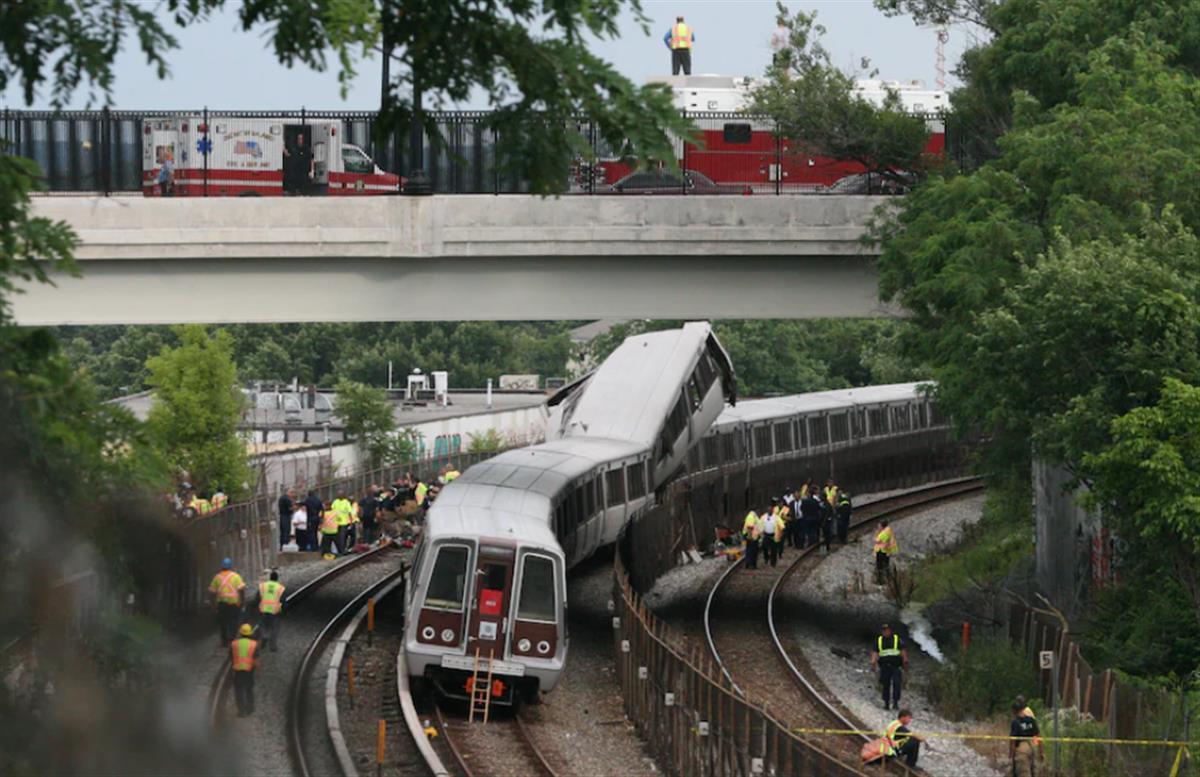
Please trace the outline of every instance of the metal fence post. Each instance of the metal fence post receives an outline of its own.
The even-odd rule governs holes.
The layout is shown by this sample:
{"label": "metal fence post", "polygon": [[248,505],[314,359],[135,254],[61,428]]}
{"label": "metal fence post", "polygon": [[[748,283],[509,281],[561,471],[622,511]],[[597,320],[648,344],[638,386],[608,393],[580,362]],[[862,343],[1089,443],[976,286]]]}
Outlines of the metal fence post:
{"label": "metal fence post", "polygon": [[776,121],[774,130],[775,138],[775,190],[776,197],[781,194],[781,184],[783,171],[782,168],[782,139],[779,133],[778,124]]}
{"label": "metal fence post", "polygon": [[[681,194],[687,195],[687,175],[688,153],[688,140],[686,136],[682,140],[682,155],[681,174]],[[686,108],[680,112],[682,117],[686,122],[687,114]]]}
{"label": "metal fence post", "polygon": [[209,159],[211,150],[209,136],[209,118],[207,105],[203,107],[203,137],[202,141],[203,147],[203,197],[209,197]]}
{"label": "metal fence post", "polygon": [[106,105],[102,110],[98,142],[100,169],[100,180],[104,196],[108,197],[111,192],[111,118],[110,109]]}

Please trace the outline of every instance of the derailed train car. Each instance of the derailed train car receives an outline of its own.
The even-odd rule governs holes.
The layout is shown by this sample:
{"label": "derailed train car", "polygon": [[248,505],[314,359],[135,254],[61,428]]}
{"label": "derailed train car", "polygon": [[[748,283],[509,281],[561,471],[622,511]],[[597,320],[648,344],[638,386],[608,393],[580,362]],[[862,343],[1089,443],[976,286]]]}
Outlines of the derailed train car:
{"label": "derailed train car", "polygon": [[654,489],[682,468],[691,447],[697,444],[728,402],[736,399],[733,367],[707,323],[688,323],[683,328],[630,337],[591,375],[565,388],[551,400],[552,422],[549,442],[506,452],[472,467],[443,489],[431,508],[410,576],[404,649],[410,675],[430,681],[443,696],[469,699],[480,666],[494,678],[488,691],[494,704],[511,704],[554,688],[567,658],[566,571],[604,545],[614,543],[625,525],[654,503]]}

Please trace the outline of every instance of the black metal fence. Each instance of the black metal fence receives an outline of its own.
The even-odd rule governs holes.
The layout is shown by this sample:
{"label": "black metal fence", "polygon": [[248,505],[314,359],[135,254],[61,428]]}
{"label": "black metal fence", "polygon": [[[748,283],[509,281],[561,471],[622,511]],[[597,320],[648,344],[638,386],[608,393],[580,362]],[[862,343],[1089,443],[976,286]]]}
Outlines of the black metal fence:
{"label": "black metal fence", "polygon": [[[528,191],[528,184],[504,172],[508,168],[498,156],[498,139],[484,112],[441,112],[433,115],[441,142],[425,137],[421,164],[409,164],[409,138],[396,135],[376,137],[374,112],[308,111],[245,112],[196,110],[156,111],[121,111],[111,110],[55,112],[4,109],[0,114],[0,142],[8,152],[35,160],[44,172],[46,191],[53,193],[117,193],[142,191],[145,173],[152,173],[157,163],[152,146],[147,150],[146,119],[200,118],[205,127],[276,118],[280,125],[326,124],[336,128],[344,142],[359,147],[385,172],[407,175],[411,169],[423,168],[435,193],[518,193]],[[858,165],[805,156],[776,136],[773,120],[739,113],[696,113],[687,115],[704,135],[702,144],[677,142],[676,152],[683,175],[652,171],[635,172],[634,162],[603,143],[591,121],[581,118],[570,127],[592,151],[591,160],[580,157],[563,175],[563,191],[578,194],[844,194],[897,193],[904,183],[863,173]],[[926,117],[932,134],[930,151],[941,154],[946,136],[941,117]],[[226,194],[219,187],[203,185],[187,193],[215,196]],[[211,177],[205,152],[204,184]],[[183,157],[201,150],[180,148]],[[143,152],[152,157],[144,165]]]}

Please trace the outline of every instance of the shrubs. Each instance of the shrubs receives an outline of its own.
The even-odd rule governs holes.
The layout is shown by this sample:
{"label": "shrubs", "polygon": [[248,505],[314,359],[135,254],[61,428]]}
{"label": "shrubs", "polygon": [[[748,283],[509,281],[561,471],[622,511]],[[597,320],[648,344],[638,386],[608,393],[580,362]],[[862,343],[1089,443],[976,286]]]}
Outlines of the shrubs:
{"label": "shrubs", "polygon": [[938,666],[931,675],[928,686],[929,697],[943,715],[951,719],[988,718],[1000,712],[1007,713],[1015,695],[1035,696],[1037,691],[1037,676],[1025,654],[1002,636],[977,641],[965,653],[959,648],[946,664]]}

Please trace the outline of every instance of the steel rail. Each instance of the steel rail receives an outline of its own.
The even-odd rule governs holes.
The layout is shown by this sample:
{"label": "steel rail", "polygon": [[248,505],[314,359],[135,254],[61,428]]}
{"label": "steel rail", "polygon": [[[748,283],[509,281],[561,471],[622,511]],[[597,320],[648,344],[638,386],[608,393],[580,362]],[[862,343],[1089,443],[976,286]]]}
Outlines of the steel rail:
{"label": "steel rail", "polygon": [[[510,726],[516,732],[516,738],[531,757],[536,772],[544,777],[559,777],[558,773],[549,762],[544,753],[534,743],[527,724],[523,721],[518,713],[514,713]],[[447,719],[438,705],[434,702],[434,713],[438,726],[453,756],[456,765],[463,777],[475,777],[476,773],[469,764],[470,758],[461,742],[456,742],[447,724]],[[508,721],[493,720],[489,725]]]}
{"label": "steel rail", "polygon": [[294,675],[289,691],[286,713],[288,746],[297,773],[303,777],[310,777],[311,773],[304,751],[301,727],[303,716],[305,684],[327,642],[336,631],[344,626],[370,598],[404,574],[402,567],[389,573],[366,588],[340,610],[322,629],[309,645]]}

